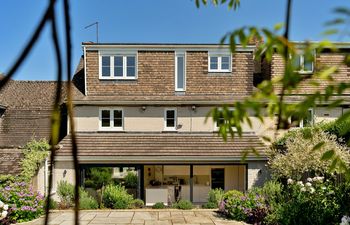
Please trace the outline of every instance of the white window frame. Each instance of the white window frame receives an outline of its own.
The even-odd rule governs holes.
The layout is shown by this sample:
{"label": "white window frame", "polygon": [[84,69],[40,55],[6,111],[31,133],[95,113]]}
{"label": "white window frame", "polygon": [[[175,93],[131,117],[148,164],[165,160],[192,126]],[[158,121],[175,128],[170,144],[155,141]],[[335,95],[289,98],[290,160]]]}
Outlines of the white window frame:
{"label": "white window frame", "polygon": [[[315,59],[312,63],[312,69],[310,70],[304,70],[305,66],[304,64],[305,58],[305,54],[302,52],[297,52],[296,55],[300,57],[300,69],[295,71],[296,72],[300,74],[310,74],[314,73],[314,69]],[[313,52],[314,58],[316,57],[316,53],[315,51]]]}
{"label": "white window frame", "polygon": [[[133,53],[124,53],[126,54],[120,53],[116,54],[110,53],[109,54],[105,53],[99,53],[99,79],[102,80],[136,80],[138,76],[138,56],[137,52]],[[122,77],[114,75],[114,57],[123,57],[123,75]],[[127,57],[135,57],[135,76],[132,77],[128,76],[127,75]],[[110,76],[102,76],[102,57],[110,57]]]}
{"label": "white window frame", "polygon": [[[175,52],[175,91],[186,91],[186,52]],[[178,61],[177,61],[179,56],[182,57],[183,57],[183,67],[184,65],[183,72],[184,76],[183,81],[183,88],[178,88],[177,75],[178,77]]]}
{"label": "white window frame", "polygon": [[[164,131],[176,131],[177,129],[177,108],[165,108],[164,111]],[[174,127],[167,127],[167,111],[171,111],[169,110],[174,111],[174,118],[175,116],[174,120],[175,119],[174,123]]]}
{"label": "white window frame", "polygon": [[[217,125],[217,121],[213,121],[214,123],[214,131],[219,131],[220,127],[218,126]],[[234,107],[229,107],[229,111],[233,111],[231,112],[235,111],[235,108]],[[232,127],[232,129],[233,131],[237,131],[237,128],[236,127]],[[217,110],[221,111],[224,109],[220,108]]]}
{"label": "white window frame", "polygon": [[[208,72],[226,73],[231,72],[232,72],[232,54],[218,53],[210,53],[209,51],[208,56]],[[210,66],[210,58],[212,57],[218,57],[218,69],[211,69]],[[222,57],[229,57],[229,68],[227,69],[222,69],[221,67]]]}
{"label": "white window frame", "polygon": [[[124,112],[123,108],[114,108],[107,107],[109,108],[102,107],[104,108],[99,108],[99,130],[104,131],[123,131],[124,129]],[[114,111],[116,110],[120,110],[122,113],[122,126],[120,127],[114,127]],[[102,127],[102,111],[104,111],[105,110],[110,111],[110,126],[108,127]]]}
{"label": "white window frame", "polygon": [[[305,127],[304,126],[304,119],[301,119],[299,122],[299,126],[295,127],[291,127],[291,129],[296,129]],[[313,108],[309,108],[308,110],[308,114],[311,110],[312,116],[312,125],[313,127],[315,120],[314,122],[315,118],[314,110]],[[290,120],[292,119],[291,117],[289,118],[290,122],[289,120],[290,124],[294,121]]]}

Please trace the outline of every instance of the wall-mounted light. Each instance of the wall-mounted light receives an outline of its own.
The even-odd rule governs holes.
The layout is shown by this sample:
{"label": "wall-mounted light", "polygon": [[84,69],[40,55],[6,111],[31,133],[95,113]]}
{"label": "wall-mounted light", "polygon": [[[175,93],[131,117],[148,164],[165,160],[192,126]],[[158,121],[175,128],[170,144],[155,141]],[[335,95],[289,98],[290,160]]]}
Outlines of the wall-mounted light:
{"label": "wall-mounted light", "polygon": [[196,111],[196,106],[194,105],[192,105],[191,109],[194,111]]}
{"label": "wall-mounted light", "polygon": [[144,111],[148,108],[146,106],[142,106],[141,109],[143,111]]}
{"label": "wall-mounted light", "polygon": [[63,173],[63,178],[66,176],[67,172],[67,170],[64,170]]}

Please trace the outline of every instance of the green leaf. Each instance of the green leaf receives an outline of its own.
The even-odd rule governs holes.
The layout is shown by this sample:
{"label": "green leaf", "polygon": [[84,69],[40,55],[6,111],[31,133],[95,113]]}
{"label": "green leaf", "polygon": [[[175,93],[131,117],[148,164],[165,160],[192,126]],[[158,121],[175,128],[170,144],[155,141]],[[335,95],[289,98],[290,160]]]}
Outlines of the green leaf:
{"label": "green leaf", "polygon": [[325,142],[324,141],[317,144],[313,147],[312,151],[315,151],[319,149],[323,146],[324,146]]}
{"label": "green leaf", "polygon": [[334,155],[335,154],[334,150],[329,150],[327,151],[322,155],[321,160],[327,160],[331,159]]}
{"label": "green leaf", "polygon": [[278,23],[274,25],[274,30],[277,31],[281,30],[284,26],[284,23]]}

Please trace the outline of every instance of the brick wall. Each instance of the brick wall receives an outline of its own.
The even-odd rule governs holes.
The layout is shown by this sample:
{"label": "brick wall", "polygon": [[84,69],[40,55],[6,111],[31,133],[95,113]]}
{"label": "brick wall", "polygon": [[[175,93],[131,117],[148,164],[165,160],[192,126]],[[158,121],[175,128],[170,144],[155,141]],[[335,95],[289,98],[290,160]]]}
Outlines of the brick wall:
{"label": "brick wall", "polygon": [[[173,51],[138,51],[138,76],[137,80],[99,80],[98,55],[98,51],[86,51],[87,77],[87,96],[108,96],[115,95],[128,96],[132,95],[139,96],[175,96],[175,64],[174,60],[175,56]],[[208,73],[208,52],[187,52],[186,73],[186,90],[185,95],[230,95],[235,94],[240,95],[251,94],[253,86],[253,79],[254,65],[252,53],[237,53],[232,56],[232,73]]]}
{"label": "brick wall", "polygon": [[[324,92],[325,87],[330,84],[334,84],[342,82],[348,82],[350,75],[350,68],[343,64],[345,54],[341,53],[322,53],[316,56],[316,63],[314,66],[317,72],[323,68],[333,66],[338,66],[338,70],[333,76],[334,82],[327,82],[322,80],[316,80],[321,84],[317,87],[310,84],[315,81],[310,79],[302,82],[299,87],[293,94],[310,94],[315,92],[319,90]],[[279,55],[275,54],[272,59],[271,66],[271,77],[283,75],[284,71],[284,63],[282,57]],[[277,90],[280,90],[280,87],[276,86]],[[344,92],[349,95],[350,91]]]}

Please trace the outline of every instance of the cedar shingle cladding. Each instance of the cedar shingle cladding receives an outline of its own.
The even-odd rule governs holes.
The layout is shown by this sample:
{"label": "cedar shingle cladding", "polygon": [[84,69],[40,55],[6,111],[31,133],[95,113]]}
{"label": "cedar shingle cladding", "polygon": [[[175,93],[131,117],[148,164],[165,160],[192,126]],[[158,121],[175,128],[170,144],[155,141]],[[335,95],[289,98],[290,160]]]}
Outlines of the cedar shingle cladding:
{"label": "cedar shingle cladding", "polygon": [[[86,54],[87,92],[87,96],[175,96],[175,51],[138,51],[138,78],[135,80],[99,80],[99,64],[98,51],[87,50]],[[239,96],[251,94],[253,89],[253,82],[254,64],[252,52],[238,52],[232,56],[232,73],[208,73],[208,52],[204,51],[186,51],[186,96],[202,96],[209,100],[211,96],[218,95],[237,95]]]}
{"label": "cedar shingle cladding", "polygon": [[[346,66],[343,62],[346,53],[340,53],[342,52],[334,53],[321,53],[316,56],[316,62],[314,66],[317,72],[322,68],[333,66],[337,66],[338,70],[333,76],[334,81],[330,82],[322,81],[318,80],[321,86],[316,87],[309,83],[313,81],[310,79],[305,81],[301,83],[297,90],[294,91],[293,94],[311,94],[315,92],[315,91],[319,91],[323,92],[326,86],[332,84],[338,84],[342,82],[348,82],[350,77],[350,68]],[[284,65],[283,58],[279,55],[275,54],[272,59],[271,66],[270,64],[271,77],[283,75],[284,71]],[[349,94],[350,92],[349,90],[344,93]],[[277,86],[277,91],[281,89]]]}
{"label": "cedar shingle cladding", "polygon": [[[214,160],[215,158],[240,159],[245,152],[250,151],[248,158],[257,158],[266,159],[265,151],[266,147],[260,139],[256,135],[245,132],[241,138],[237,136],[233,139],[229,139],[225,142],[215,133],[125,133],[105,133],[101,132],[91,133],[77,133],[78,152],[78,156],[98,156],[113,157],[141,157],[147,160],[157,157],[164,157],[165,160],[168,157],[179,157],[178,160],[184,160],[180,157],[193,157],[199,161],[205,158]],[[60,143],[61,148],[56,152],[58,156],[71,156],[71,144],[70,135],[67,135]],[[260,153],[259,157],[251,152],[254,147]]]}

